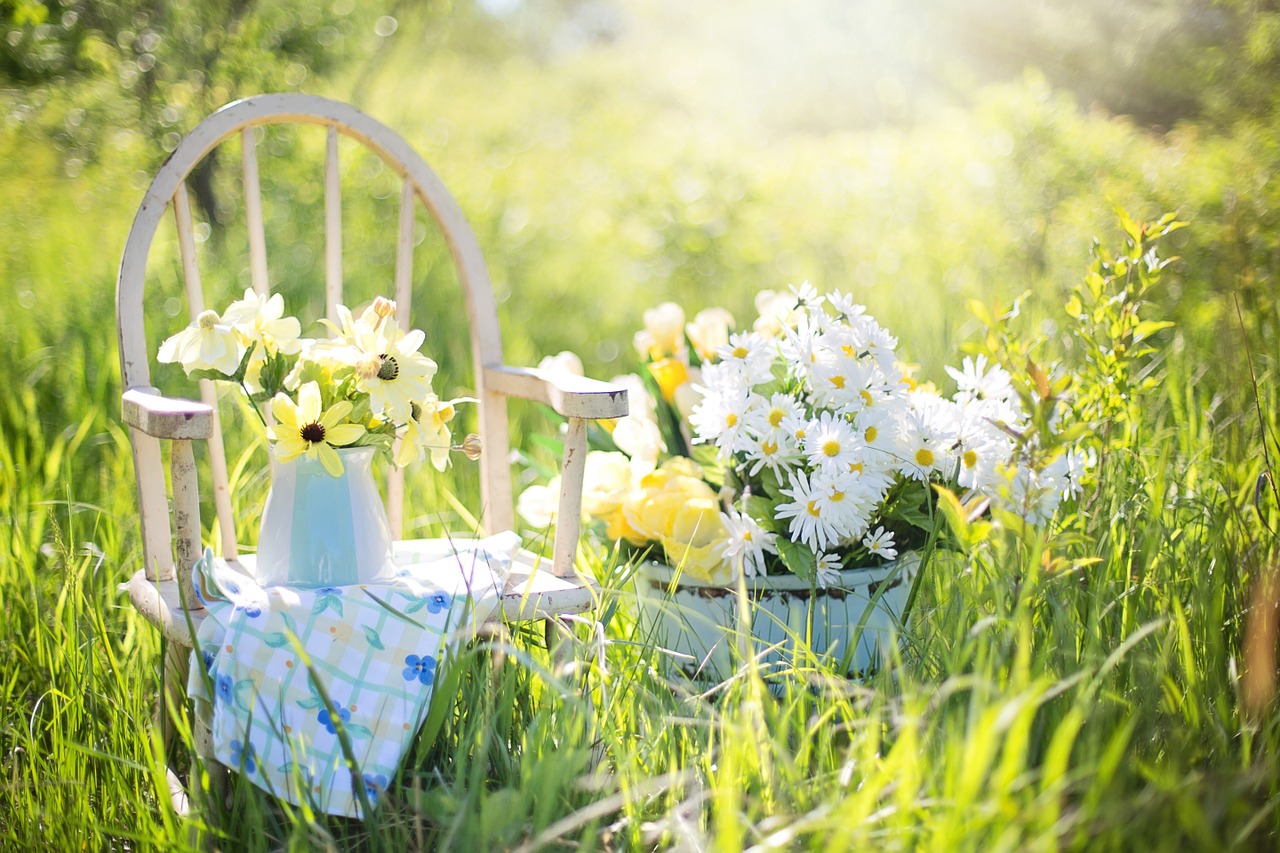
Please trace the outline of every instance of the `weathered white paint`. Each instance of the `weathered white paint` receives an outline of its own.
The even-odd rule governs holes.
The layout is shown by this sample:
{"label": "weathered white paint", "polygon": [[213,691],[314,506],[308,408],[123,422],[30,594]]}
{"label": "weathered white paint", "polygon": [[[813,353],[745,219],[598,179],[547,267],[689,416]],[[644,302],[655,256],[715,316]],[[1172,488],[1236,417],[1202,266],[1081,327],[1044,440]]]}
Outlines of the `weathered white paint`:
{"label": "weathered white paint", "polygon": [[343,303],[342,252],[341,191],[339,176],[338,143],[338,126],[330,124],[327,129],[324,179],[325,193],[325,246],[326,268],[326,315],[331,322],[338,323],[337,306]]}
{"label": "weathered white paint", "polygon": [[261,203],[260,181],[257,161],[255,127],[245,127],[241,129],[242,151],[242,165],[252,287],[259,296],[266,296],[270,289],[266,254],[265,233]]}
{"label": "weathered white paint", "polygon": [[[210,461],[214,486],[214,498],[221,536],[222,554],[234,558],[237,553],[233,516],[227,479],[227,467],[217,404],[217,389],[211,380],[200,380],[201,400],[213,409],[213,427],[209,445]],[[193,322],[204,309],[203,293],[196,252],[188,191],[185,181],[180,183],[174,197],[173,205],[190,316]]]}
{"label": "weathered white paint", "polygon": [[556,533],[554,545],[553,574],[565,579],[573,575],[581,523],[581,503],[587,446],[587,422],[581,418],[570,417],[565,434],[562,467],[562,485],[559,497]]}

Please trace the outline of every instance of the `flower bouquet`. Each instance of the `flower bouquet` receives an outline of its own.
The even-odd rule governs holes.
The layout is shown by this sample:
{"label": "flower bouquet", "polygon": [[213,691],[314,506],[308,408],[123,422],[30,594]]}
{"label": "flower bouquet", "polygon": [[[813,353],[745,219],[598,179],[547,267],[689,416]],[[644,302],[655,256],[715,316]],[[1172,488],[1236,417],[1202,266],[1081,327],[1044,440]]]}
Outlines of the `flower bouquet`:
{"label": "flower bouquet", "polygon": [[372,580],[390,572],[391,534],[371,473],[371,458],[379,452],[400,467],[428,456],[439,471],[448,466],[450,449],[462,449],[472,458],[478,457],[478,439],[470,435],[462,447],[454,448],[449,425],[462,399],[443,401],[431,389],[437,364],[419,352],[426,336],[420,330],[404,331],[395,321],[396,303],[380,297],[357,317],[345,306],[336,306],[337,322],[321,321],[331,333],[329,338],[303,339],[298,319],[284,315],[282,295],[262,296],[249,289],[220,314],[209,309],[159,347],[158,361],[181,364],[189,377],[232,382],[242,389],[265,428],[274,462],[272,490],[264,510],[256,571],[259,582],[318,586]]}
{"label": "flower bouquet", "polygon": [[[845,293],[819,294],[808,283],[785,292],[763,291],[755,299],[759,315],[749,330],[734,332],[732,318],[717,309],[685,327],[682,309],[669,303],[645,314],[646,328],[636,338],[645,365],[638,381],[650,394],[632,393],[633,409],[611,433],[615,449],[588,454],[583,512],[604,525],[606,535],[660,558],[667,568],[649,572],[666,592],[696,586],[691,600],[703,613],[680,613],[687,630],[701,621],[721,629],[734,619],[728,593],[741,579],[762,609],[775,591],[776,605],[763,619],[767,642],[777,643],[809,622],[814,601],[826,609],[813,620],[812,646],[819,651],[840,647],[858,627],[886,633],[905,620],[921,547],[943,535],[933,485],[960,494],[968,507],[1001,506],[1033,523],[1046,520],[1064,497],[1077,493],[1086,456],[1077,449],[1040,453],[1040,431],[1027,429],[1031,418],[1007,371],[980,358],[946,370],[958,387],[950,399],[911,378],[897,359],[895,339]],[[535,521],[541,494],[536,491],[522,495],[522,506]],[[871,652],[861,644],[851,664],[858,671],[872,664]],[[716,637],[704,635],[685,645],[698,656]],[[721,612],[706,613],[718,597]],[[1050,413],[1049,435],[1060,418]]]}

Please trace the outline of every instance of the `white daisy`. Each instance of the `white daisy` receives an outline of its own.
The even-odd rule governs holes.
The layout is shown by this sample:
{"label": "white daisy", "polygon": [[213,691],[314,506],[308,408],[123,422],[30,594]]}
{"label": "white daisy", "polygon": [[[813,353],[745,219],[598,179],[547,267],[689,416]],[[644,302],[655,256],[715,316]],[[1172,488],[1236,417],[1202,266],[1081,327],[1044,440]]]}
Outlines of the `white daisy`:
{"label": "white daisy", "polygon": [[745,451],[749,466],[748,475],[755,477],[763,468],[768,467],[780,476],[800,461],[802,457],[789,435],[784,432],[779,432],[754,439],[753,445]]}
{"label": "white daisy", "polygon": [[860,474],[843,471],[819,471],[812,475],[811,484],[812,494],[823,517],[829,519],[839,539],[855,538],[865,530],[876,502]]}
{"label": "white daisy", "polygon": [[720,548],[720,556],[747,577],[765,574],[765,553],[776,553],[776,534],[761,527],[757,521],[748,514],[730,506],[727,511],[721,514],[721,519],[729,536]]}
{"label": "white daisy", "polygon": [[840,587],[840,571],[843,567],[843,560],[836,555],[820,551],[816,556],[816,583],[819,588],[826,589],[832,587]]}
{"label": "white daisy", "polygon": [[810,465],[820,470],[847,472],[858,460],[860,446],[856,434],[848,421],[830,412],[822,412],[817,418],[809,422],[802,446]]}
{"label": "white daisy", "polygon": [[869,532],[862,540],[862,545],[867,548],[869,552],[888,560],[894,559],[897,555],[897,551],[894,547],[894,533],[886,530],[883,526],[878,526],[874,532]]}
{"label": "white daisy", "polygon": [[770,382],[773,378],[772,369],[776,348],[774,342],[755,332],[744,332],[731,335],[727,344],[716,351],[723,365],[736,365],[746,377],[749,384],[754,385]]}
{"label": "white daisy", "polygon": [[820,307],[825,299],[807,279],[798,286],[793,285],[789,287],[790,292],[794,295],[796,303],[799,307],[806,308],[812,311]]}
{"label": "white daisy", "polygon": [[816,551],[835,545],[839,538],[839,531],[829,516],[824,513],[820,504],[821,492],[814,489],[807,474],[801,470],[792,473],[789,482],[790,488],[780,488],[781,493],[793,500],[777,505],[775,512],[778,519],[789,519],[789,538],[805,544]]}
{"label": "white daisy", "polygon": [[826,300],[835,312],[838,319],[846,321],[865,314],[866,310],[865,306],[855,303],[852,296],[844,294],[839,289],[828,294]]}
{"label": "white daisy", "polygon": [[957,382],[956,402],[964,403],[973,400],[992,400],[1009,401],[1016,398],[1009,373],[998,365],[987,366],[987,357],[980,353],[975,360],[967,356],[963,360],[961,370],[948,366],[944,369]]}
{"label": "white daisy", "polygon": [[[709,379],[705,395],[692,412],[689,419],[698,442],[715,444],[724,459],[733,453],[750,449],[752,443],[749,428],[758,420],[761,398],[753,394],[745,383],[735,382],[722,383]],[[712,365],[706,370],[710,372],[720,365]]]}

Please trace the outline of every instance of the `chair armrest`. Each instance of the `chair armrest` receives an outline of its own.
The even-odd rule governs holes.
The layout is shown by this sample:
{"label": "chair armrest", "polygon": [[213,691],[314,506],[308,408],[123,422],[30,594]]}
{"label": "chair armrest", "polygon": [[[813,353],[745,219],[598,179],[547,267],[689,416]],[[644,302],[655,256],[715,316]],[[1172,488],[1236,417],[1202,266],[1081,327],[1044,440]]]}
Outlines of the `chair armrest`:
{"label": "chair armrest", "polygon": [[122,418],[125,424],[155,438],[175,440],[207,440],[213,436],[213,420],[214,410],[209,406],[198,402],[161,396],[157,389],[146,387],[135,387],[123,393]]}
{"label": "chair armrest", "polygon": [[608,419],[626,417],[629,412],[627,390],[622,386],[563,373],[499,365],[485,367],[484,372],[487,388],[500,393],[545,404],[564,417],[590,419]]}

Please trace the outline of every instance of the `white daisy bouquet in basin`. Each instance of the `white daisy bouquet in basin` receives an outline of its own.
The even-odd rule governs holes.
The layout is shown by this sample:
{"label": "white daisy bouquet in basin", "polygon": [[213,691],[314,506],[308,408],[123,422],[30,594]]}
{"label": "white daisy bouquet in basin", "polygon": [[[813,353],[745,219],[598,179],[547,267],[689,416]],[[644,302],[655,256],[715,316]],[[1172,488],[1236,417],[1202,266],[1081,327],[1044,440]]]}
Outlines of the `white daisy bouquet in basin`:
{"label": "white daisy bouquet in basin", "polygon": [[[750,576],[791,572],[823,587],[837,583],[840,569],[879,564],[923,543],[939,526],[934,522],[935,483],[960,494],[966,506],[980,507],[987,499],[1034,523],[1049,518],[1063,498],[1078,493],[1085,455],[1070,447],[1043,452],[1026,406],[1006,371],[980,357],[948,370],[959,388],[949,399],[909,378],[898,361],[896,340],[845,293],[818,294],[809,284],[783,292],[763,291],[755,299],[759,315],[749,330],[734,331],[732,318],[716,312],[717,324],[683,324],[683,312],[669,303],[645,314],[646,328],[636,339],[645,363],[640,380],[633,379],[631,415],[612,429],[613,448],[587,455],[584,515],[604,523],[606,536],[661,553],[667,562],[702,582],[728,585],[739,574]],[[530,520],[546,519],[541,486],[522,495],[521,509]],[[1035,411],[1055,423],[1064,407],[1052,400]]]}
{"label": "white daisy bouquet in basin", "polygon": [[[181,364],[189,377],[235,382],[254,403],[278,459],[285,462],[304,456],[319,460],[331,476],[341,476],[344,467],[336,448],[375,446],[401,467],[428,455],[438,470],[447,467],[453,440],[449,425],[461,400],[442,401],[433,391],[431,381],[438,367],[420,351],[426,337],[420,330],[404,331],[397,323],[395,302],[379,297],[357,317],[345,306],[336,306],[338,322],[321,321],[330,332],[330,338],[302,338],[299,319],[285,315],[281,294],[264,297],[249,289],[221,313],[205,310],[188,327],[161,343],[158,361]],[[255,405],[263,406],[272,414],[270,425]],[[463,448],[472,456],[477,452],[474,439]]]}

